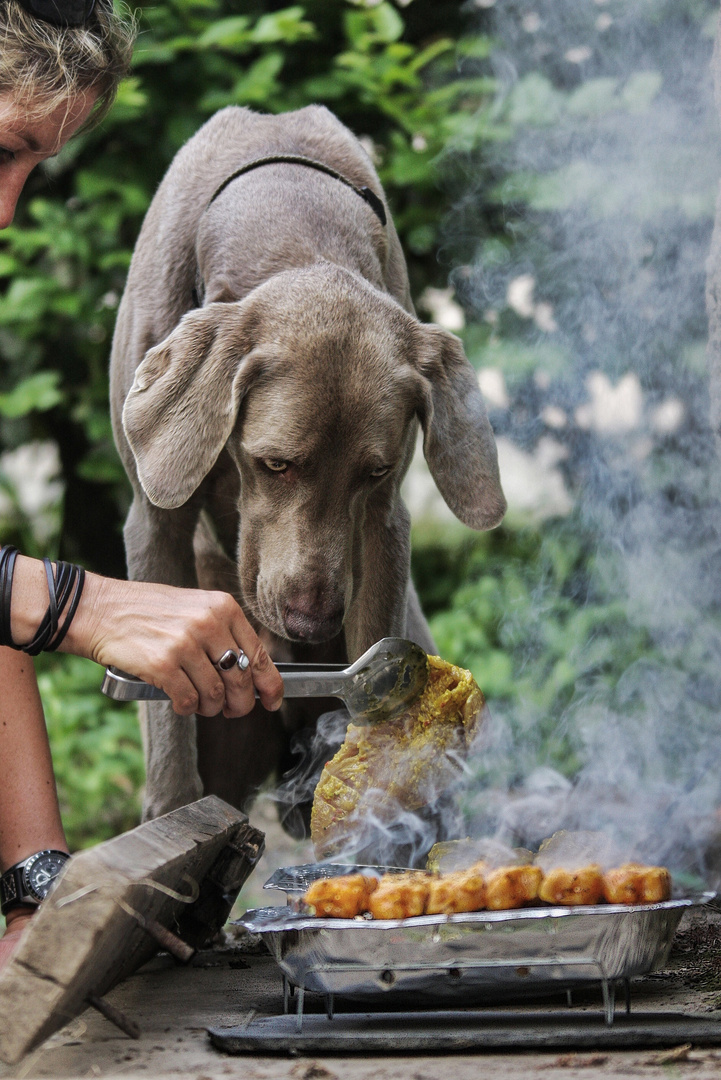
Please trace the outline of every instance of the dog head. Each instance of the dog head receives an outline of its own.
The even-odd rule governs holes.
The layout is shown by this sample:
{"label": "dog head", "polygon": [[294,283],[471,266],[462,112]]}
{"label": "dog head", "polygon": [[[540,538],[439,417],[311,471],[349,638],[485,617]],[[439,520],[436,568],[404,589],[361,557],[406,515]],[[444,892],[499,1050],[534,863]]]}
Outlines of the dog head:
{"label": "dog head", "polygon": [[153,504],[175,509],[191,498],[226,447],[241,477],[239,570],[244,602],[258,620],[279,636],[300,641],[325,641],[339,632],[370,562],[392,559],[386,549],[399,511],[399,486],[411,460],[418,420],[423,427],[425,456],[440,491],[458,519],[476,529],[492,528],[505,511],[493,436],[475,375],[457,338],[436,326],[422,324],[390,298],[350,272],[328,263],[277,274],[241,301],[211,304],[186,314],[170,335],[144,356],[124,406],[123,423],[143,489]]}

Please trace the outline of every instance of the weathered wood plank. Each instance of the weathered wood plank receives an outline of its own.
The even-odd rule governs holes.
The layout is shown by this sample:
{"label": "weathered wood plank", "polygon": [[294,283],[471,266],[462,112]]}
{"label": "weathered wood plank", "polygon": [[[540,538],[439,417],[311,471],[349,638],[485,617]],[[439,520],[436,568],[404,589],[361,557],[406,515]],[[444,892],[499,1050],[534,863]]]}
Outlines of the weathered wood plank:
{"label": "weathered wood plank", "polygon": [[86,1008],[88,994],[100,996],[158,952],[158,944],[141,925],[144,919],[156,920],[195,947],[209,941],[225,921],[240,888],[262,853],[265,836],[250,826],[246,816],[213,795],[175,811],[73,857],[27,931],[16,954],[0,975],[0,1060],[16,1063],[23,1055]]}

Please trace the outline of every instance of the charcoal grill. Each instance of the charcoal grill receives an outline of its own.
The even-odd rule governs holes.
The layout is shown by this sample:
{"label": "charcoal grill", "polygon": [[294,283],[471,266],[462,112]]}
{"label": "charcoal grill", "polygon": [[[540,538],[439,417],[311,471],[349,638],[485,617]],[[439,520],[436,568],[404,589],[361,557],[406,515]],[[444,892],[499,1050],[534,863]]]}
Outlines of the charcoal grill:
{"label": "charcoal grill", "polygon": [[[630,980],[664,965],[683,911],[709,902],[716,894],[709,892],[649,905],[602,905],[578,907],[544,907],[505,911],[422,916],[403,920],[332,919],[315,917],[300,910],[296,900],[314,879],[352,872],[385,873],[399,868],[314,864],[278,870],[264,887],[286,892],[288,906],[258,908],[239,919],[240,926],[262,936],[281,971],[283,990],[283,1017],[253,1019],[241,1028],[210,1032],[214,1042],[233,1053],[252,1048],[287,1050],[289,1034],[308,1050],[369,1048],[404,1049],[399,1031],[415,1030],[419,1048],[429,1038],[434,1048],[442,1048],[455,1030],[454,1047],[489,1045],[489,1018],[503,999],[519,1001],[527,1019],[528,1002],[540,996],[562,993],[570,1008],[576,991],[599,987],[604,1008],[598,1019],[606,1033],[621,1046],[629,1036],[631,1005]],[[685,1026],[686,1038],[721,1038],[721,1026],[715,1021],[695,1021],[698,1030],[690,1034],[686,1017],[674,1026],[666,1018],[664,1039]],[[390,1007],[391,1011],[370,1016],[362,1012],[336,1016],[337,997],[367,1007]],[[584,1015],[585,1034],[578,1030],[572,1045],[590,1045],[598,1036],[597,1026]],[[566,1035],[580,1021],[563,1010],[554,1015]],[[306,1013],[307,994],[323,1000],[325,1017]],[[621,989],[626,1007],[620,1025],[615,1002]],[[654,1046],[654,1023],[645,1023],[647,1043]],[[501,1026],[508,1036],[509,1019],[507,1013]],[[470,1003],[483,1011],[468,1013]]]}

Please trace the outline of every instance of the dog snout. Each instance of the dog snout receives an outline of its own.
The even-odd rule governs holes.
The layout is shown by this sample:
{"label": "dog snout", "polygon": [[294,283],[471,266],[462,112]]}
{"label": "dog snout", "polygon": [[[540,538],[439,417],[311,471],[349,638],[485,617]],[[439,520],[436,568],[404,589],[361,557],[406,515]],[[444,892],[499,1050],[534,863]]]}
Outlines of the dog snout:
{"label": "dog snout", "polygon": [[344,616],[344,605],[341,597],[334,592],[330,593],[319,587],[313,587],[295,592],[287,598],[283,612],[283,619],[287,636],[292,640],[315,642],[326,641],[341,632]]}

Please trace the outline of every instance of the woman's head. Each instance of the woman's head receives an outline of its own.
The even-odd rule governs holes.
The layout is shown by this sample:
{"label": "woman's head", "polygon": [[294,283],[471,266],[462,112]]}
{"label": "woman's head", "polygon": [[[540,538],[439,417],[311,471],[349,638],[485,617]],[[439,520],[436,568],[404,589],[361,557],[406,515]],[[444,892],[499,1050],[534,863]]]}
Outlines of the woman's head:
{"label": "woman's head", "polygon": [[104,115],[111,106],[119,82],[127,70],[130,62],[134,33],[132,21],[121,18],[113,11],[112,0],[96,0],[85,21],[78,25],[58,25],[33,13],[31,9],[51,6],[61,14],[69,0],[0,0],[0,230],[12,222],[18,198],[28,177],[37,164],[56,153],[73,134]]}
{"label": "woman's head", "polygon": [[[133,21],[116,14],[111,0],[96,0],[85,23],[79,25],[61,26],[39,17],[16,0],[0,0],[0,95],[10,95],[29,119],[38,119],[56,111],[62,103],[90,94],[96,100],[90,118],[99,120],[111,106],[119,82],[129,67],[134,37]],[[63,0],[58,0],[56,7],[62,11]]]}

